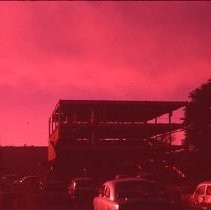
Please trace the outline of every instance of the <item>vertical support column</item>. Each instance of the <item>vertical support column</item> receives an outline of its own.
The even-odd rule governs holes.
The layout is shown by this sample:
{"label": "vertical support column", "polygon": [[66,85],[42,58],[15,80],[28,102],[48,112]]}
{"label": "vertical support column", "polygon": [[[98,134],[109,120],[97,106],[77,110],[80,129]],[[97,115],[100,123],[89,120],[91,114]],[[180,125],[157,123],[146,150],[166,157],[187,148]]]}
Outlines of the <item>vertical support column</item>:
{"label": "vertical support column", "polygon": [[76,122],[77,118],[76,111],[74,109],[72,120],[72,122]]}
{"label": "vertical support column", "polygon": [[55,118],[55,113],[53,111],[51,118],[52,116],[51,123],[51,131],[52,133],[55,128],[54,127],[55,122],[54,124]]}
{"label": "vertical support column", "polygon": [[48,126],[49,132],[49,138],[52,131],[52,123],[51,125],[52,121],[52,118],[50,116],[49,120],[48,124],[49,122],[49,128]]}
{"label": "vertical support column", "polygon": [[61,135],[61,123],[62,125],[61,121],[62,123],[61,114],[61,104],[58,108],[58,110],[56,112],[57,116],[56,121],[57,119],[57,125],[56,125],[58,132],[58,138],[59,136],[58,141],[61,139],[63,139]]}
{"label": "vertical support column", "polygon": [[[157,125],[157,117],[155,117],[155,125]],[[157,131],[156,134],[156,143],[158,139]]]}
{"label": "vertical support column", "polygon": [[96,133],[95,120],[95,110],[93,106],[91,109],[90,119],[91,127],[91,143],[92,145],[96,144],[96,136],[95,131]]}
{"label": "vertical support column", "polygon": [[77,112],[79,112],[79,110],[74,108],[73,110],[72,108],[72,118],[70,130],[68,131],[70,135],[70,141],[75,142],[76,142],[77,138],[76,137],[77,130],[75,126],[75,122],[77,125],[77,119],[78,121],[77,116]]}
{"label": "vertical support column", "polygon": [[91,124],[94,124],[95,120],[95,111],[93,107],[92,106],[90,119]]}
{"label": "vertical support column", "polygon": [[145,131],[144,130],[145,134],[145,138],[149,144],[150,138],[149,137],[148,126],[147,121],[144,121]]}
{"label": "vertical support column", "polygon": [[[169,135],[169,140],[170,142],[169,143],[171,147],[172,144],[172,134],[170,130]],[[172,121],[171,122],[172,112],[173,111],[169,112],[169,125],[171,125]]]}
{"label": "vertical support column", "polygon": [[58,124],[57,125],[60,130],[61,121],[62,123],[61,112],[62,114],[61,109],[61,105],[58,109],[58,113],[57,111],[58,115]]}

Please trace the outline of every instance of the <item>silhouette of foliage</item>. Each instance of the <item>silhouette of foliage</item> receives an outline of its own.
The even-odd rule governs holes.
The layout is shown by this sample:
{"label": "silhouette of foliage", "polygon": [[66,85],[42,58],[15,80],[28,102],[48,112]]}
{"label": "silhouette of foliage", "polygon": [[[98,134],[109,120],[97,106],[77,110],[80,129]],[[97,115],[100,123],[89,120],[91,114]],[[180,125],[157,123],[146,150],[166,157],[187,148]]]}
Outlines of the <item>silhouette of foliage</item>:
{"label": "silhouette of foliage", "polygon": [[211,78],[206,83],[202,84],[202,85],[191,92],[189,96],[190,100],[186,108],[185,113],[184,122],[186,125],[186,142],[195,147],[197,151],[195,158],[191,161],[194,169],[194,179],[200,181],[211,178],[211,170],[210,166],[211,157],[210,152],[211,154]]}
{"label": "silhouette of foliage", "polygon": [[199,88],[197,88],[190,93],[189,97],[191,101],[188,105],[185,111],[185,117],[184,121],[186,125],[186,134],[187,142],[196,147],[199,151],[200,152],[211,152],[211,79],[209,79],[206,83],[202,84]]}

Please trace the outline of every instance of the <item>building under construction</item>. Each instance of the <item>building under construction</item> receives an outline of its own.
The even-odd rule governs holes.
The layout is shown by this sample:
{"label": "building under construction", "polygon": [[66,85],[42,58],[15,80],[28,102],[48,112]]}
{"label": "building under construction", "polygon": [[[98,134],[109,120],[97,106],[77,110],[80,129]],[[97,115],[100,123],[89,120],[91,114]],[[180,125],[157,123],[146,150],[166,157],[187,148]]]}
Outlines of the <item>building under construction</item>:
{"label": "building under construction", "polygon": [[[84,168],[91,171],[93,173],[116,172],[143,159],[152,158],[158,158],[171,148],[171,133],[179,129],[183,129],[184,125],[180,122],[173,122],[172,117],[175,111],[186,106],[186,102],[170,101],[117,101],[95,100],[60,100],[53,111],[49,121],[49,144],[48,159],[52,169],[55,173],[70,174],[75,175]],[[167,114],[167,122],[158,122],[159,117]],[[166,139],[161,137],[166,135]]]}

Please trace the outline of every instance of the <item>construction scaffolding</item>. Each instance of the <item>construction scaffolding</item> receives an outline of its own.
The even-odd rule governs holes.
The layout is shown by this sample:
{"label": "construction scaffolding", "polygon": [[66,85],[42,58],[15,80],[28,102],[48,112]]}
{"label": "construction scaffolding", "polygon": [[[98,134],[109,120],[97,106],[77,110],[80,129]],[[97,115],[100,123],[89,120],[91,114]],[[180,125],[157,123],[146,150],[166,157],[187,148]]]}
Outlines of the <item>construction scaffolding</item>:
{"label": "construction scaffolding", "polygon": [[[68,168],[73,168],[73,164],[79,166],[96,163],[100,165],[108,160],[114,163],[114,157],[118,157],[116,161],[121,161],[124,159],[127,161],[134,161],[143,157],[165,151],[170,148],[172,144],[171,133],[184,128],[183,122],[172,122],[173,112],[186,106],[187,102],[169,101],[122,101],[88,100],[60,100],[53,111],[49,119],[49,148],[48,157],[49,161],[59,162],[61,165],[68,164]],[[167,122],[158,122],[159,117],[163,115],[167,115]],[[164,135],[167,136],[164,141],[160,137]]]}

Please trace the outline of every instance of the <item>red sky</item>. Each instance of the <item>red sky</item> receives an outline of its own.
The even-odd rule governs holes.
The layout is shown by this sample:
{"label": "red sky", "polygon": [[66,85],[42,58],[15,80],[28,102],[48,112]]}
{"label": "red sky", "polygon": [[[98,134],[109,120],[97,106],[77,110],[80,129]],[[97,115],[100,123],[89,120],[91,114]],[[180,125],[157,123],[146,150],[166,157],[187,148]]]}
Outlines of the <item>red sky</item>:
{"label": "red sky", "polygon": [[157,1],[147,2],[141,1],[115,2],[79,1],[30,1],[14,2],[6,1],[0,3],[0,91],[1,95],[0,112],[0,137],[1,145],[47,145],[48,139],[48,118],[59,99],[104,99],[127,100],[188,100],[189,93],[211,77],[211,2],[207,1],[202,2],[198,1],[175,2]]}

